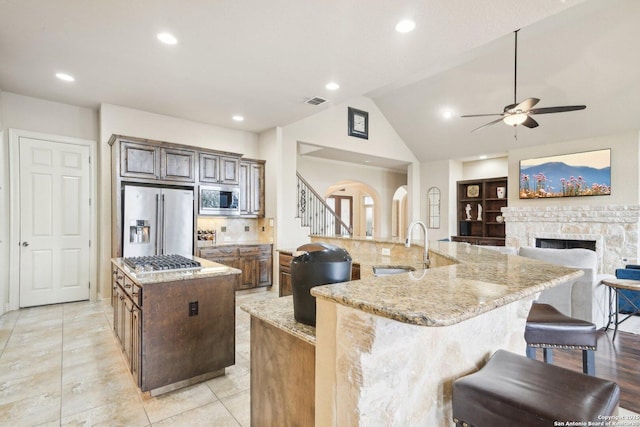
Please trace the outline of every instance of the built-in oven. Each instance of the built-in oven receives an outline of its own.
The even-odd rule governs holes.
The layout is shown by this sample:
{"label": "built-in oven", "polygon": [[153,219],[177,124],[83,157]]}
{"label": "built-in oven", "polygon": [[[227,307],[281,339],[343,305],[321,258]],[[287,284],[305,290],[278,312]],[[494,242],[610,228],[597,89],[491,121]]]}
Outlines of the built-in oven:
{"label": "built-in oven", "polygon": [[239,186],[229,185],[200,185],[199,192],[199,215],[206,215],[231,216],[240,214],[239,204],[240,194]]}

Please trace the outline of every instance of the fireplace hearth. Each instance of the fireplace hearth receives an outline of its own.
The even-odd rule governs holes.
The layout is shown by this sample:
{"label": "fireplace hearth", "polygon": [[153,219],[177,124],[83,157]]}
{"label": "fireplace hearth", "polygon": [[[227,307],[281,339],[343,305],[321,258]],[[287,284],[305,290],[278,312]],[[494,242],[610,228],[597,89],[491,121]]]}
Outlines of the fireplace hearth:
{"label": "fireplace hearth", "polygon": [[[596,251],[599,261],[599,273],[614,274],[615,270],[627,264],[640,264],[640,205],[565,205],[561,206],[511,206],[501,209],[505,224],[506,246],[516,247],[575,247],[589,241],[589,248]],[[539,246],[538,240],[545,241],[546,246]],[[561,246],[557,241],[564,241]]]}
{"label": "fireplace hearth", "polygon": [[536,247],[541,248],[566,249],[582,248],[591,250],[596,251],[596,240],[583,240],[565,239],[535,238]]}

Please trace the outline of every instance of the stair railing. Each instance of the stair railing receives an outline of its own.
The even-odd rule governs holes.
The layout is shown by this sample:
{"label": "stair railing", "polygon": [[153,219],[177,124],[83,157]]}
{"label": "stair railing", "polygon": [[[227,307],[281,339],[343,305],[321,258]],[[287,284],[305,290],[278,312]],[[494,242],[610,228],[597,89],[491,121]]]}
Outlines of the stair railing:
{"label": "stair railing", "polygon": [[352,228],[347,225],[326,202],[308,183],[297,171],[297,216],[300,220],[302,226],[310,227],[310,234],[326,236],[334,236],[338,235],[347,236],[351,236],[353,232]]}

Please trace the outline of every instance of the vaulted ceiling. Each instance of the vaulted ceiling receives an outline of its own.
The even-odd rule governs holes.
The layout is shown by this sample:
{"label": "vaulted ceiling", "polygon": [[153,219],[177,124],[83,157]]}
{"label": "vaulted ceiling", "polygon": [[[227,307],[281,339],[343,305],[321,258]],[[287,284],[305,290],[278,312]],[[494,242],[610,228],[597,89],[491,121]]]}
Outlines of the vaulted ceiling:
{"label": "vaulted ceiling", "polygon": [[[640,2],[633,0],[396,0],[247,0],[115,0],[105,1],[61,0],[0,0],[0,90],[93,108],[103,102],[253,132],[286,125],[359,95],[371,97],[421,162],[504,152],[514,145],[533,145],[640,129],[640,50],[633,44],[640,39]],[[460,119],[460,114],[501,112],[513,99],[513,30],[521,28],[519,39],[518,98],[538,97],[541,107],[570,104],[587,104],[585,111],[539,116],[539,129],[518,128],[516,142],[513,129],[499,124],[471,135],[470,130],[484,123],[484,119]],[[403,34],[394,31],[395,23],[408,16],[417,22],[415,31]],[[168,30],[178,38],[177,46],[159,44],[156,33]],[[317,95],[330,101],[316,108],[302,102]],[[72,74],[76,82],[66,83],[54,78],[57,71]],[[324,85],[334,80],[341,88],[329,92]],[[445,108],[454,113],[448,121],[440,116]],[[233,114],[246,117],[240,124],[232,120]]]}

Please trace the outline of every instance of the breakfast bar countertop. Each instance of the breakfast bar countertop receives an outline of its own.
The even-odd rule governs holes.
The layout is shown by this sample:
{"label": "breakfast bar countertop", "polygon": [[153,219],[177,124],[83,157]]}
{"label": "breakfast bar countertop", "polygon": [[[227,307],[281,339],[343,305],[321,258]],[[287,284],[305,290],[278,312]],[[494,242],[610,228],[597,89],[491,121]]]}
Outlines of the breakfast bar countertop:
{"label": "breakfast bar countertop", "polygon": [[315,327],[304,324],[295,320],[294,316],[293,299],[292,295],[253,303],[242,304],[241,308],[251,315],[293,335],[312,345],[316,345],[316,332]]}
{"label": "breakfast bar countertop", "polygon": [[583,275],[582,270],[554,265],[527,258],[503,254],[497,251],[463,243],[430,241],[429,253],[431,258],[438,257],[454,263],[446,266],[383,277],[366,277],[356,281],[314,287],[311,291],[312,295],[383,317],[410,324],[426,326],[444,326],[451,325],[519,300]]}

